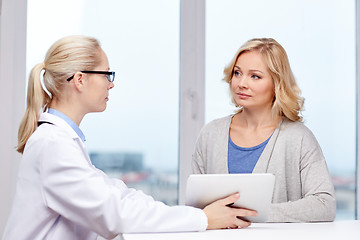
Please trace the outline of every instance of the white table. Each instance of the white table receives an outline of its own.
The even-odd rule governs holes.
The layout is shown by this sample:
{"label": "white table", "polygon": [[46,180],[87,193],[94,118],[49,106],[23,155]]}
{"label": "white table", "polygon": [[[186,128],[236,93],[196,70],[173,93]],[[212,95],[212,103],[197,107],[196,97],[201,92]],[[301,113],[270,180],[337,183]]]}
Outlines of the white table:
{"label": "white table", "polygon": [[250,227],[242,229],[209,230],[202,232],[169,233],[154,233],[132,234],[124,234],[123,237],[126,240],[205,240],[223,240],[259,240],[273,239],[280,240],[306,240],[310,239],[323,240],[360,240],[360,220],[355,220],[351,221],[339,221],[327,223],[253,223]]}

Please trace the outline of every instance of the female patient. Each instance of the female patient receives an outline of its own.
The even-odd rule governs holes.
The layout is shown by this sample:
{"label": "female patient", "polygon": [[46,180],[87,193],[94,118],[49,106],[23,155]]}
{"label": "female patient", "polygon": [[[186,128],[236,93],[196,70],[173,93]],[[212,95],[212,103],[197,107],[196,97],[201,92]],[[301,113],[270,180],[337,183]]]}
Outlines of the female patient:
{"label": "female patient", "polygon": [[296,83],[289,64],[286,52],[275,39],[250,39],[239,49],[234,58],[224,70],[224,80],[229,84],[232,100],[239,109],[235,114],[212,121],[201,130],[193,157],[193,172],[202,174],[217,173],[273,173],[276,177],[273,199],[268,222],[300,222],[333,221],[336,209],[334,191],[325,160],[320,147],[313,134],[302,122],[301,112],[304,100],[300,96],[300,91]]}
{"label": "female patient", "polygon": [[[108,59],[97,40],[83,36],[72,36],[58,40],[48,51],[44,62],[34,67],[29,78],[27,102],[27,109],[19,129],[19,142],[16,150],[23,154],[20,167],[15,198],[3,239],[96,239],[98,234],[105,238],[114,238],[118,233],[133,232],[199,231],[204,229],[244,227],[250,225],[239,220],[236,216],[253,216],[256,212],[226,207],[240,197],[237,193],[207,206],[203,210],[185,206],[167,206],[138,191],[129,188],[120,180],[110,178],[92,165],[84,146],[85,138],[79,127],[83,118],[87,113],[104,111],[108,102],[109,90],[113,88],[114,72],[109,71]],[[39,77],[44,70],[43,80],[44,88]],[[48,95],[44,89],[48,89]]]}

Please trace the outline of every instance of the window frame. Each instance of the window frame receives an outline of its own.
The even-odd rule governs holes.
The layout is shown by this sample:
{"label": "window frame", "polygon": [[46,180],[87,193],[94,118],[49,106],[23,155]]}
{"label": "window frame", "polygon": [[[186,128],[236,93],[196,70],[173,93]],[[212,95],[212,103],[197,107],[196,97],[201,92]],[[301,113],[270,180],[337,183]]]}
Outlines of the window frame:
{"label": "window frame", "polygon": [[356,68],[356,124],[356,171],[355,175],[356,181],[355,192],[356,196],[355,203],[355,219],[360,220],[360,193],[359,189],[360,183],[360,175],[359,177],[360,171],[360,143],[359,139],[360,133],[360,0],[356,0],[355,2],[356,32]]}
{"label": "window frame", "polygon": [[180,0],[180,77],[180,91],[179,135],[179,190],[178,188],[179,203],[183,205],[185,200],[186,182],[188,177],[191,173],[191,159],[197,137],[205,121],[205,0]]}

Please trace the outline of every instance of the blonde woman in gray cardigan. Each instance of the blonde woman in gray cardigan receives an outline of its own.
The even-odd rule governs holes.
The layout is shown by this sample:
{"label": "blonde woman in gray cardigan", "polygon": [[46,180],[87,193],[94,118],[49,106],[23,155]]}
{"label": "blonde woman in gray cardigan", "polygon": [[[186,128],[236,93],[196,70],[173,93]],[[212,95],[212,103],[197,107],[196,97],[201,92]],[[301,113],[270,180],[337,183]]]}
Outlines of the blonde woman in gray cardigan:
{"label": "blonde woman in gray cardigan", "polygon": [[280,44],[273,39],[252,39],[245,43],[238,51],[233,59],[224,71],[224,79],[229,85],[233,103],[240,108],[236,114],[212,121],[203,128],[197,141],[192,163],[193,173],[202,174],[227,173],[274,173],[276,179],[269,222],[304,222],[333,221],[336,213],[336,203],[333,186],[322,151],[316,139],[312,133],[302,122],[301,112],[304,100],[300,95],[300,91],[294,79],[286,53]]}

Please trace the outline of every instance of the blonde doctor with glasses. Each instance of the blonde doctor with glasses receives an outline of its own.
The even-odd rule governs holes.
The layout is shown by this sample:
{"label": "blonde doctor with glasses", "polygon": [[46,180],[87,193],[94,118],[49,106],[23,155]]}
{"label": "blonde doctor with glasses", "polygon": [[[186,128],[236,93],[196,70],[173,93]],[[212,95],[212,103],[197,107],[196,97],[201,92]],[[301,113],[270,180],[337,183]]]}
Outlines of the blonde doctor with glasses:
{"label": "blonde doctor with glasses", "polygon": [[[56,41],[47,52],[44,63],[38,64],[32,69],[29,80],[26,111],[20,126],[17,151],[23,154],[19,170],[15,198],[3,237],[7,240],[18,239],[97,239],[98,235],[110,240],[121,233],[140,232],[201,231],[208,229],[246,227],[250,224],[242,221],[237,217],[257,215],[254,211],[232,208],[225,206],[239,199],[238,193],[219,200],[202,209],[185,206],[168,206],[137,190],[128,188],[121,180],[110,178],[92,165],[84,145],[85,137],[79,127],[83,117],[88,113],[105,111],[109,97],[109,90],[113,88],[115,73],[110,71],[107,57],[96,39],[83,36],[69,36]],[[40,78],[43,70],[43,88]]]}

